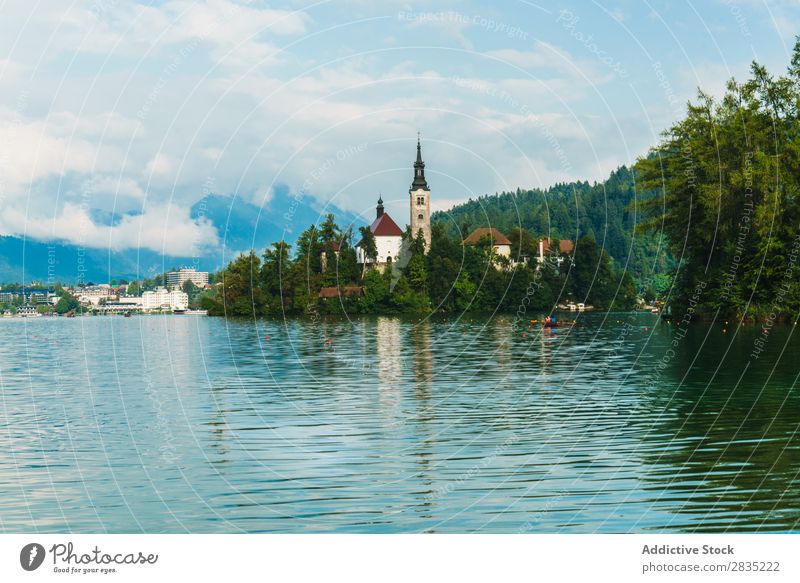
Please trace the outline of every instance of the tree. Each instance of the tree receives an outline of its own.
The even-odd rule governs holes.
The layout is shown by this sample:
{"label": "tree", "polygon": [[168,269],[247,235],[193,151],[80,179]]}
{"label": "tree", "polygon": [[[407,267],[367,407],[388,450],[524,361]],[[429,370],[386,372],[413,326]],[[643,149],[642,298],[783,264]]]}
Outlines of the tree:
{"label": "tree", "polygon": [[616,284],[612,274],[609,258],[605,251],[598,247],[594,240],[588,237],[582,237],[576,244],[574,255],[574,263],[570,271],[571,291],[576,301],[593,305],[599,308],[607,308],[612,300],[615,292]]}
{"label": "tree", "polygon": [[788,259],[800,217],[797,195],[800,190],[800,144],[796,138],[800,131],[800,40],[797,40],[787,75],[774,79],[761,64],[752,63],[750,79],[742,83],[730,79],[724,96],[718,101],[699,91],[697,102],[688,105],[686,116],[666,131],[662,140],[634,167],[642,185],[657,194],[640,206],[648,218],[639,228],[664,233],[674,253],[681,259],[669,300],[677,312],[684,312],[691,301],[695,314],[761,318],[774,311],[777,318],[788,317],[800,309],[800,285]]}
{"label": "tree", "polygon": [[229,264],[223,273],[221,291],[217,305],[205,305],[206,309],[218,313],[220,309],[225,316],[242,317],[257,317],[263,315],[264,299],[259,280],[260,270],[260,261],[257,255],[252,251],[247,254],[241,254]]}
{"label": "tree", "polygon": [[531,259],[535,256],[537,248],[537,243],[531,233],[525,229],[517,227],[510,229],[507,236],[511,242],[511,258],[515,261],[522,261],[523,256]]}
{"label": "tree", "polygon": [[290,286],[289,274],[291,270],[290,256],[291,246],[284,241],[274,242],[271,249],[266,249],[263,256],[263,263],[261,270],[260,279],[266,305],[267,312],[271,314],[280,314],[291,310],[293,306],[293,299]]}
{"label": "tree", "polygon": [[65,291],[60,297],[55,306],[56,313],[61,314],[78,311],[80,308],[80,302],[72,295]]}
{"label": "tree", "polygon": [[374,235],[368,226],[363,226],[358,228],[362,238],[359,245],[366,260],[364,262],[362,270],[362,278],[367,267],[368,263],[373,263],[376,261],[378,254],[376,241]]}
{"label": "tree", "polygon": [[196,307],[197,305],[196,301],[197,297],[202,290],[197,286],[190,280],[187,280],[182,284],[181,289],[182,291],[187,294],[189,305],[191,307]]}

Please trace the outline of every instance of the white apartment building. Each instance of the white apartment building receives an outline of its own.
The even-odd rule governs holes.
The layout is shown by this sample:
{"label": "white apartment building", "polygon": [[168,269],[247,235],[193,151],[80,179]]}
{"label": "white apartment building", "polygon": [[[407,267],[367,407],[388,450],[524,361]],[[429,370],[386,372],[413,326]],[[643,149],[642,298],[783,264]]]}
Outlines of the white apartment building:
{"label": "white apartment building", "polygon": [[166,273],[166,279],[167,287],[171,289],[180,289],[186,281],[191,281],[197,287],[202,288],[208,284],[209,278],[208,272],[200,272],[195,270],[195,268],[182,268],[180,270]]}
{"label": "white apartment building", "polygon": [[108,284],[98,284],[100,285],[89,286],[82,288],[76,288],[74,292],[78,300],[85,305],[90,304],[95,306],[99,304],[101,299],[108,299],[117,297],[115,293]]}
{"label": "white apartment building", "polygon": [[162,287],[158,287],[155,291],[146,291],[142,293],[141,300],[142,309],[146,311],[159,310],[186,310],[189,302],[187,293],[177,290],[168,290]]}

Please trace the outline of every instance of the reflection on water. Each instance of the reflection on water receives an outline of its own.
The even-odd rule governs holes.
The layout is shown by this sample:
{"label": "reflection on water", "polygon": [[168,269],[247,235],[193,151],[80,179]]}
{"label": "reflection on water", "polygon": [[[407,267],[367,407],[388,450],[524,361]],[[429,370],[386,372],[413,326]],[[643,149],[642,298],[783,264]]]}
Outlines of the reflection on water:
{"label": "reflection on water", "polygon": [[0,388],[3,394],[0,415],[0,528],[6,531],[139,532],[572,532],[797,530],[800,519],[800,447],[795,328],[775,328],[758,360],[750,356],[761,329],[696,325],[677,344],[674,328],[644,314],[587,314],[572,328],[519,330],[511,318],[302,320],[250,323],[198,317],[81,318],[0,321]]}

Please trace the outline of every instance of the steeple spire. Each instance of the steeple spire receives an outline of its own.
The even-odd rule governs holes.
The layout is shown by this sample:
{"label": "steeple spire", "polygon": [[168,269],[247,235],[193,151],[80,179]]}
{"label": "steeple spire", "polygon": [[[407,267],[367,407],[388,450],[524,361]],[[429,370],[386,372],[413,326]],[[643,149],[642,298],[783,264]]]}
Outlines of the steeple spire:
{"label": "steeple spire", "polygon": [[422,159],[420,137],[419,131],[418,133],[417,152],[416,159],[414,166],[415,173],[411,188],[412,191],[420,189],[429,190],[424,174],[425,165]]}
{"label": "steeple spire", "polygon": [[377,218],[381,217],[384,213],[384,207],[381,194],[379,196],[378,203],[376,209],[376,218]]}

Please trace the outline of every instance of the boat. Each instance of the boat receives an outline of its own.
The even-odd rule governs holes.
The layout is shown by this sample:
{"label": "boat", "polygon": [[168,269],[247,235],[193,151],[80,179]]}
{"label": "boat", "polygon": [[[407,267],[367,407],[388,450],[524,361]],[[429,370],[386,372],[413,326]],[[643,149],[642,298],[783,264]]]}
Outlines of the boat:
{"label": "boat", "polygon": [[203,309],[191,309],[184,312],[187,315],[207,315],[208,311]]}

